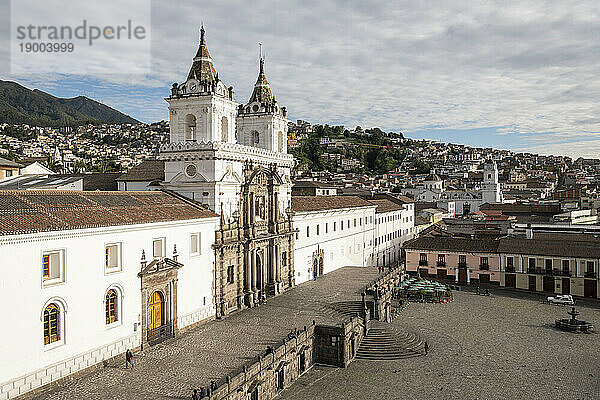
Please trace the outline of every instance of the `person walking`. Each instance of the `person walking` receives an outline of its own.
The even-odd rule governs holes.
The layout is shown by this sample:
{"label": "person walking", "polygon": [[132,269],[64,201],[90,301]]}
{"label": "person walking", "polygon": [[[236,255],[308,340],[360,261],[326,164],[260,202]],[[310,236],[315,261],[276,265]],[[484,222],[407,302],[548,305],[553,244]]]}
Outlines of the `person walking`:
{"label": "person walking", "polygon": [[130,349],[127,349],[125,354],[126,358],[126,370],[130,364],[131,368],[134,368],[133,361],[133,355]]}
{"label": "person walking", "polygon": [[193,389],[192,400],[198,400],[200,399],[198,393],[197,389]]}
{"label": "person walking", "polygon": [[429,345],[428,347],[428,343],[426,340],[424,346],[425,355],[429,354],[428,353]]}

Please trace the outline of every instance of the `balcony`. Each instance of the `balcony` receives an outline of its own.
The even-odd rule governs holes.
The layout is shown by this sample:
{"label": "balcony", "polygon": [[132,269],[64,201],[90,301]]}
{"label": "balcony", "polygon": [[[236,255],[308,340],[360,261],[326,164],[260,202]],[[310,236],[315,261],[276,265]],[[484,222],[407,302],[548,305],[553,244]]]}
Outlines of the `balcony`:
{"label": "balcony", "polygon": [[568,270],[561,270],[563,271],[559,271],[559,275],[563,276],[567,276],[570,277],[571,275],[570,271]]}
{"label": "balcony", "polygon": [[596,278],[597,274],[596,273],[591,271],[587,271],[586,273],[585,271],[584,277],[587,278]]}
{"label": "balcony", "polygon": [[540,270],[542,269],[536,268],[528,268],[527,271],[528,274],[534,274],[543,272]]}
{"label": "balcony", "polygon": [[543,272],[546,275],[554,275],[554,271],[551,269],[544,269]]}
{"label": "balcony", "polygon": [[487,264],[481,264],[479,267],[480,270],[489,270],[489,265]]}
{"label": "balcony", "polygon": [[514,266],[508,266],[505,268],[505,272],[514,273],[515,271],[515,270]]}
{"label": "balcony", "polygon": [[441,268],[445,268],[446,266],[446,262],[438,261],[437,263],[437,267]]}
{"label": "balcony", "polygon": [[465,268],[467,267],[467,263],[465,262],[459,262],[458,265],[459,268]]}
{"label": "balcony", "polygon": [[428,261],[424,260],[420,260],[419,262],[419,266],[428,266]]}

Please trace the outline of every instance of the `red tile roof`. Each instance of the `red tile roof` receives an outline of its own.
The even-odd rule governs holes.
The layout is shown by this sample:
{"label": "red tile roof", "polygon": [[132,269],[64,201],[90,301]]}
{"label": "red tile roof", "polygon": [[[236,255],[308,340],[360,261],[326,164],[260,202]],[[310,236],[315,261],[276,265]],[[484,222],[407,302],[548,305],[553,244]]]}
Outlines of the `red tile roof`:
{"label": "red tile roof", "polygon": [[357,196],[292,196],[291,207],[293,212],[305,212],[326,210],[333,209],[353,208],[374,206],[371,203]]}
{"label": "red tile roof", "polygon": [[136,181],[149,182],[157,180],[161,181],[165,181],[165,162],[162,160],[144,160],[139,165],[135,166],[126,173],[119,176],[117,180],[122,181]]}
{"label": "red tile roof", "polygon": [[218,215],[192,201],[170,193],[162,192],[123,192],[32,190],[25,191],[0,191],[0,235],[10,235],[39,232],[149,223],[217,217]]}
{"label": "red tile roof", "polygon": [[403,205],[398,204],[387,199],[375,199],[371,200],[367,200],[371,203],[377,206],[376,213],[383,213],[395,211],[400,211],[404,209]]}

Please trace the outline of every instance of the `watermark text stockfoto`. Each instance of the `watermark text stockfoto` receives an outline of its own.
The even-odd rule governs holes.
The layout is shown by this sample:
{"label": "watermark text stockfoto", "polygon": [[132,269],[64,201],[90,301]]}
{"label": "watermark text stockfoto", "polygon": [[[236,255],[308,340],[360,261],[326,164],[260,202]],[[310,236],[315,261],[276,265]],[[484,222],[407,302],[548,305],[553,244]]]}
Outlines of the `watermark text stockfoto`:
{"label": "watermark text stockfoto", "polygon": [[104,39],[106,40],[123,39],[133,40],[131,39],[144,40],[146,37],[146,28],[141,25],[134,25],[131,20],[127,20],[127,25],[106,26],[88,25],[87,20],[84,19],[82,23],[74,28],[68,25],[60,26],[46,25],[42,26],[38,25],[16,26],[17,33],[16,38],[19,40],[33,40],[37,41],[54,40],[71,40],[75,39],[86,40],[91,47],[94,41]]}

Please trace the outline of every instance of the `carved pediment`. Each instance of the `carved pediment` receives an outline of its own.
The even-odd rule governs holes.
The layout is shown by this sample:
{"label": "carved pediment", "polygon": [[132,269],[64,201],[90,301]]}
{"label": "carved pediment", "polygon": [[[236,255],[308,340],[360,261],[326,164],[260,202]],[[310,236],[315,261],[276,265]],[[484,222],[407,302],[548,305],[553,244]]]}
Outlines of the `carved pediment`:
{"label": "carved pediment", "polygon": [[169,183],[183,183],[190,182],[188,183],[197,182],[208,182],[208,181],[204,175],[197,171],[196,171],[194,175],[192,176],[188,176],[185,172],[181,172],[177,174],[173,177]]}
{"label": "carved pediment", "polygon": [[166,258],[161,258],[155,259],[148,264],[137,274],[139,278],[146,276],[152,275],[161,272],[172,270],[176,270],[184,266],[182,264],[172,259]]}

